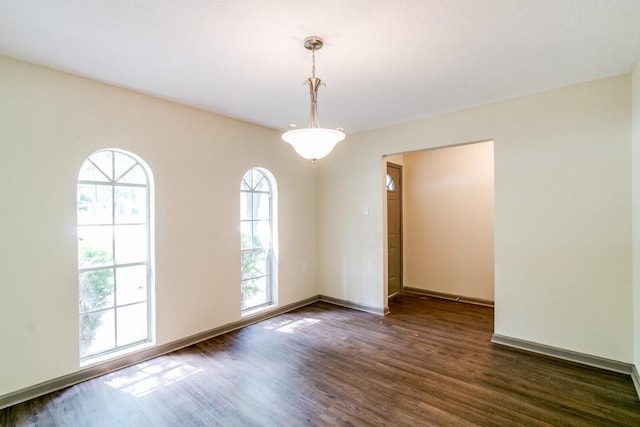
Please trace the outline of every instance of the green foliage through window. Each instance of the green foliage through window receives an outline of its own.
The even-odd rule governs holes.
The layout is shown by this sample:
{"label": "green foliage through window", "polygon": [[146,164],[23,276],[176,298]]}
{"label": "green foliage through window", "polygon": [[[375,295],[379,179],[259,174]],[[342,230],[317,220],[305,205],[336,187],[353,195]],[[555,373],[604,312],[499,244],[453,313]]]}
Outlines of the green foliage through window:
{"label": "green foliage through window", "polygon": [[[94,342],[96,331],[102,324],[101,312],[95,312],[95,310],[106,308],[110,301],[112,305],[114,290],[114,275],[113,268],[109,267],[84,272],[79,275],[79,311],[81,315],[80,330],[80,343],[81,355],[85,354]],[[110,259],[110,253],[89,248],[85,248],[80,255],[81,261],[83,265],[106,264]]]}

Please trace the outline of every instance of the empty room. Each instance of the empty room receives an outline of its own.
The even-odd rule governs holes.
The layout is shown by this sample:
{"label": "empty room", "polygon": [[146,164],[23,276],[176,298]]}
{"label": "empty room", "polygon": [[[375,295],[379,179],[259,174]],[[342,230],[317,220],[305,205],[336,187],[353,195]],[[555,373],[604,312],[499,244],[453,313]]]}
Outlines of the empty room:
{"label": "empty room", "polygon": [[473,1],[302,0],[72,1],[0,1],[0,425],[282,426],[317,425],[640,425],[640,4],[637,0]]}

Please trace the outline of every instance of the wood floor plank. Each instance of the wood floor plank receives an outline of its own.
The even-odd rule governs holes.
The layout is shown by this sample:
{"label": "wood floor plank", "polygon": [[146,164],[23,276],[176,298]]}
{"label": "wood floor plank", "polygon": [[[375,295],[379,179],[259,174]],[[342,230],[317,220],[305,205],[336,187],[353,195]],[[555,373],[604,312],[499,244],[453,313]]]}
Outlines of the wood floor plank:
{"label": "wood floor plank", "polygon": [[640,402],[628,376],[492,344],[493,308],[402,293],[390,301],[391,314],[383,317],[322,303],[317,303],[148,361],[0,411],[0,426],[337,426],[523,425],[530,426],[640,425]]}

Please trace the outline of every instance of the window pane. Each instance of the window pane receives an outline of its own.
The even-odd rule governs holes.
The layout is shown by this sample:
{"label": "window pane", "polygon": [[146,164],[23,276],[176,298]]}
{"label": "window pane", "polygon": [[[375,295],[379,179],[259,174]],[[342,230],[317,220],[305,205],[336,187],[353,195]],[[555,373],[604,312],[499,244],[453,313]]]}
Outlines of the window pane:
{"label": "window pane", "polygon": [[253,239],[252,234],[252,221],[241,221],[240,225],[241,241],[241,249],[249,249],[254,247]]}
{"label": "window pane", "polygon": [[124,175],[118,182],[120,183],[135,184],[140,184],[147,185],[148,181],[147,177],[141,165],[138,164]]}
{"label": "window pane", "polygon": [[253,189],[253,182],[254,184],[253,175],[253,169],[250,169],[252,170],[247,171],[243,178],[245,180],[249,187],[249,190]]}
{"label": "window pane", "polygon": [[147,317],[147,303],[141,303],[123,307],[117,309],[118,320],[117,324],[118,340],[118,346],[121,346],[145,340],[148,338]]}
{"label": "window pane", "polygon": [[262,191],[266,192],[270,191],[268,181],[266,177],[263,173],[259,171],[254,169],[253,172],[253,187],[252,187],[254,191]]}
{"label": "window pane", "polygon": [[250,173],[248,173],[244,175],[242,180],[241,183],[241,191],[250,191],[251,189],[251,177]]}
{"label": "window pane", "polygon": [[392,176],[388,174],[386,176],[386,186],[387,190],[391,191],[395,191],[395,183]]}
{"label": "window pane", "polygon": [[113,263],[113,232],[112,226],[78,226],[78,258],[79,268],[82,268],[91,266],[108,265]]}
{"label": "window pane", "polygon": [[263,219],[268,220],[270,217],[270,199],[269,194],[259,193],[253,193],[253,219]]}
{"label": "window pane", "polygon": [[97,168],[93,163],[86,159],[81,168],[78,178],[78,180],[83,181],[88,181],[109,182],[109,178]]}
{"label": "window pane", "polygon": [[77,206],[78,224],[110,224],[112,221],[112,185],[100,185],[82,184],[78,185],[77,198]]}
{"label": "window pane", "polygon": [[79,310],[81,314],[87,312],[109,307],[113,307],[114,303],[114,291],[113,268],[107,268],[92,271],[82,272],[79,275]]}
{"label": "window pane", "polygon": [[112,151],[101,151],[93,154],[89,157],[102,172],[111,182],[113,179],[113,174]]}
{"label": "window pane", "polygon": [[268,268],[267,261],[268,259],[266,251],[258,249],[253,249],[251,250],[246,250],[241,252],[241,279],[243,280],[260,276],[268,275]]}
{"label": "window pane", "polygon": [[246,192],[241,192],[240,197],[241,216],[240,217],[241,220],[248,220],[252,219],[252,193]]}
{"label": "window pane", "polygon": [[115,260],[117,264],[136,262],[143,262],[147,261],[147,234],[146,225],[120,225],[114,227],[115,231]]}
{"label": "window pane", "polygon": [[147,215],[147,189],[138,187],[127,187],[115,186],[115,223],[145,223]]}
{"label": "window pane", "polygon": [[265,248],[269,248],[271,245],[271,226],[270,221],[266,220],[260,221],[254,221],[253,225],[254,243],[255,247]]}
{"label": "window pane", "polygon": [[121,305],[145,301],[147,300],[147,265],[139,265],[141,266],[124,267],[118,268],[116,272],[117,294],[117,304]]}
{"label": "window pane", "polygon": [[80,316],[80,356],[83,357],[88,355],[95,354],[111,349],[115,347],[115,318],[113,309],[103,311]]}
{"label": "window pane", "polygon": [[267,303],[269,302],[267,288],[267,279],[265,277],[243,281],[242,282],[242,309],[248,308]]}
{"label": "window pane", "polygon": [[121,181],[123,174],[129,170],[137,161],[127,154],[116,152],[114,154],[115,165],[115,169],[114,180]]}

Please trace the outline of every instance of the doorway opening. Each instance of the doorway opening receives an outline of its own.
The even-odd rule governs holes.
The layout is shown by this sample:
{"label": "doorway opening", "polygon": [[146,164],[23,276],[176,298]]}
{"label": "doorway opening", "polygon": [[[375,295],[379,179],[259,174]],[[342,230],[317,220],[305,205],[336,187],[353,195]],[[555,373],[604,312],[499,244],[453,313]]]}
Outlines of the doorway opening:
{"label": "doorway opening", "polygon": [[[460,145],[422,150],[383,157],[384,169],[393,179],[396,186],[400,183],[400,190],[394,193],[385,184],[386,208],[383,223],[386,241],[385,307],[388,307],[388,298],[401,291],[410,292],[493,306],[494,298],[494,151],[493,140]],[[396,221],[399,225],[400,236],[396,237]],[[400,171],[397,178],[390,174],[395,171]],[[396,211],[400,217],[395,219]]]}

